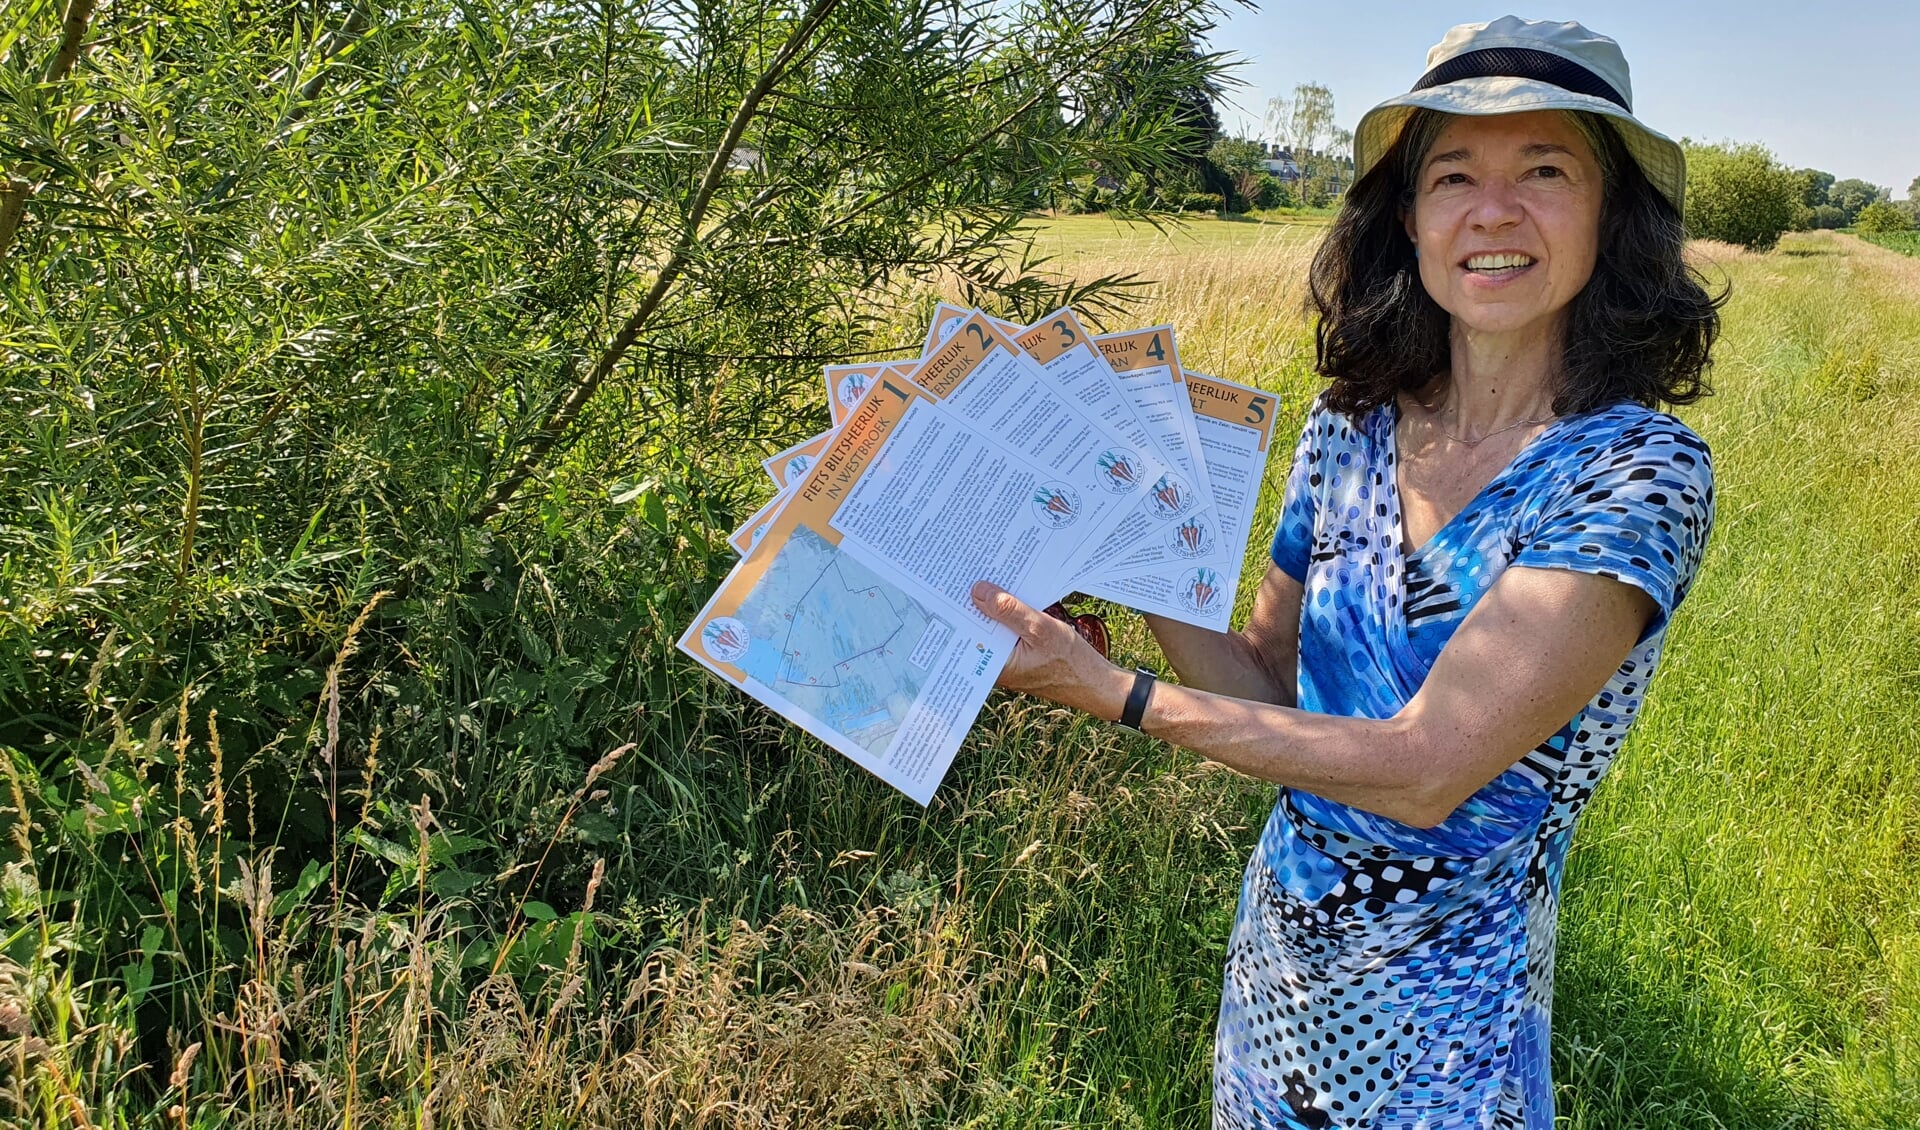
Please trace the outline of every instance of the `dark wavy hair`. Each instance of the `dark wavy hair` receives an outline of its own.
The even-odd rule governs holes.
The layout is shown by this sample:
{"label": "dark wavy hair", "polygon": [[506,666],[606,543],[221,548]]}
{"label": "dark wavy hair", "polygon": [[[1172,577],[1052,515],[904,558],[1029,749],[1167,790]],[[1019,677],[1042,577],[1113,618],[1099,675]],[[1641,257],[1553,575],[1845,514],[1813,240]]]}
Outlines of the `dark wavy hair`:
{"label": "dark wavy hair", "polygon": [[[1653,408],[1693,402],[1710,393],[1705,377],[1728,289],[1710,295],[1704,277],[1685,260],[1682,218],[1647,179],[1614,128],[1598,115],[1570,111],[1571,122],[1588,141],[1602,170],[1603,199],[1596,261],[1591,279],[1568,304],[1554,412],[1567,416],[1627,400]],[[1353,418],[1392,400],[1399,389],[1419,389],[1450,373],[1450,318],[1422,286],[1402,217],[1412,206],[1419,167],[1449,116],[1424,108],[1413,113],[1388,153],[1349,192],[1310,269],[1310,303],[1317,312],[1316,368],[1332,382],[1325,395],[1328,406]]]}

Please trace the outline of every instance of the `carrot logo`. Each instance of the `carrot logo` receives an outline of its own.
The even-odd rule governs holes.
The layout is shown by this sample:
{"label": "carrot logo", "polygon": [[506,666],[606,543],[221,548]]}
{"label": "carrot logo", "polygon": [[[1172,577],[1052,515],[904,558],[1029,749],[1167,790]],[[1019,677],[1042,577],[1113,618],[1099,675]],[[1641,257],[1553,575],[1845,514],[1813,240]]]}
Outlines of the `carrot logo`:
{"label": "carrot logo", "polygon": [[866,374],[857,371],[847,374],[838,385],[837,395],[842,406],[849,409],[857,407],[868,389],[870,382]]}
{"label": "carrot logo", "polygon": [[703,645],[708,654],[720,662],[734,663],[746,653],[751,639],[750,633],[744,622],[734,617],[716,617],[703,627],[701,637]]}
{"label": "carrot logo", "polygon": [[1117,494],[1127,493],[1136,486],[1141,478],[1136,458],[1133,453],[1123,448],[1105,450],[1097,459],[1104,475],[1104,481],[1108,490]]}
{"label": "carrot logo", "polygon": [[1173,529],[1169,541],[1170,547],[1180,557],[1191,558],[1203,556],[1210,551],[1212,540],[1211,529],[1198,514],[1187,519]]}
{"label": "carrot logo", "polygon": [[1041,485],[1035,492],[1032,499],[1033,508],[1036,515],[1051,528],[1058,529],[1070,525],[1076,520],[1081,508],[1081,501],[1077,493],[1064,483],[1050,482]]}
{"label": "carrot logo", "polygon": [[1192,611],[1201,613],[1210,612],[1222,595],[1219,576],[1216,571],[1203,567],[1191,570],[1182,578],[1179,593],[1184,604]]}
{"label": "carrot logo", "polygon": [[1180,514],[1190,507],[1192,499],[1192,493],[1183,481],[1168,473],[1155,482],[1149,496],[1155,515],[1162,518],[1167,518]]}

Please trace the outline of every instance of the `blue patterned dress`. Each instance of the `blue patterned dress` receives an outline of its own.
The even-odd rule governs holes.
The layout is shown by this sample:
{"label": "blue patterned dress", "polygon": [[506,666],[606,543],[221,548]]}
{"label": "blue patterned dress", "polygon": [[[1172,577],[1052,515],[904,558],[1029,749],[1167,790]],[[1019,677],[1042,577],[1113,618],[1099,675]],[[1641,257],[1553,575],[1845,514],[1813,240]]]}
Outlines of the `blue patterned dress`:
{"label": "blue patterned dress", "polygon": [[1337,715],[1387,719],[1411,699],[1457,626],[1508,566],[1574,570],[1613,577],[1650,593],[1659,610],[1624,663],[1580,713],[1431,830],[1418,829],[1295,789],[1284,789],[1248,866],[1228,952],[1215,1046],[1215,1128],[1324,1127],[1412,1130],[1503,1128],[1550,1130],[1553,1120],[1548,1041],[1558,888],[1574,823],[1632,725],[1658,661],[1668,619],[1691,583],[1711,526],[1714,490],[1707,446],[1678,420],[1636,405],[1622,405],[1555,420],[1418,551],[1404,554],[1394,437],[1398,408],[1389,404],[1356,422],[1316,405],[1296,450],[1272,552],[1275,564],[1304,585],[1298,684],[1301,709]]}

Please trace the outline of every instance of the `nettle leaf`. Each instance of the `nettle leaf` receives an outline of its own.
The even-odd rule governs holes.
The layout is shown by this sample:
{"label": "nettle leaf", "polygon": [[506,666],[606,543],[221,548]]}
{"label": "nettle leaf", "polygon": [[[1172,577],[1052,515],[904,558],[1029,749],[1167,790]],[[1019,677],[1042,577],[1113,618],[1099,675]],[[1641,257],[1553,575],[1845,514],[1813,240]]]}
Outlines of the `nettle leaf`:
{"label": "nettle leaf", "polygon": [[329,878],[332,867],[329,861],[311,860],[303,868],[300,875],[292,887],[277,894],[274,898],[271,909],[272,916],[277,918],[284,917],[306,900],[309,895]]}
{"label": "nettle leaf", "polygon": [[119,971],[127,996],[129,1006],[135,1009],[139,1008],[153,982],[155,971],[151,961],[145,960],[139,962],[122,965]]}
{"label": "nettle leaf", "polygon": [[391,903],[403,893],[415,887],[417,872],[410,868],[396,868],[389,876],[379,900],[380,905]]}
{"label": "nettle leaf", "polygon": [[399,867],[411,868],[417,864],[417,854],[414,850],[379,836],[362,825],[351,830],[346,838],[349,842]]}
{"label": "nettle leaf", "polygon": [[449,897],[465,893],[485,882],[490,877],[483,873],[467,871],[456,867],[448,867],[437,871],[428,878],[427,889],[439,897]]}
{"label": "nettle leaf", "polygon": [[613,820],[598,812],[582,812],[576,818],[574,823],[581,842],[588,844],[604,844],[618,841],[623,835],[622,829]]}
{"label": "nettle leaf", "polygon": [[429,838],[429,850],[431,859],[436,862],[443,862],[471,852],[497,847],[499,845],[494,841],[457,833],[436,833]]}

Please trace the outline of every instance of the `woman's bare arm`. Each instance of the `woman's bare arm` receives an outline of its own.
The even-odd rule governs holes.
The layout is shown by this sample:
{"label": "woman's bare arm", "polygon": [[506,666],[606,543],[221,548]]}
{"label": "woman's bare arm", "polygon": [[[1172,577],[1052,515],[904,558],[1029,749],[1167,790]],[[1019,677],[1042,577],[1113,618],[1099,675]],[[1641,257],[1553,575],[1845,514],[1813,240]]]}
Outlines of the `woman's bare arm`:
{"label": "woman's bare arm", "polygon": [[[1591,574],[1521,567],[1508,569],[1457,629],[1415,697],[1392,719],[1376,720],[1323,715],[1178,685],[1157,685],[1142,725],[1147,732],[1253,776],[1294,787],[1416,826],[1431,827],[1576,715],[1621,664],[1656,609],[1650,596],[1622,582]],[[1108,719],[1118,717],[1133,676],[1102,659],[1070,629],[985,583],[974,590],[980,608],[1021,635],[1000,683]]]}
{"label": "woman's bare arm", "polygon": [[1217,632],[1148,614],[1145,620],[1183,685],[1238,699],[1288,706],[1295,705],[1300,612],[1303,590],[1300,584],[1276,566],[1269,565],[1256,596],[1246,627],[1241,632]]}

